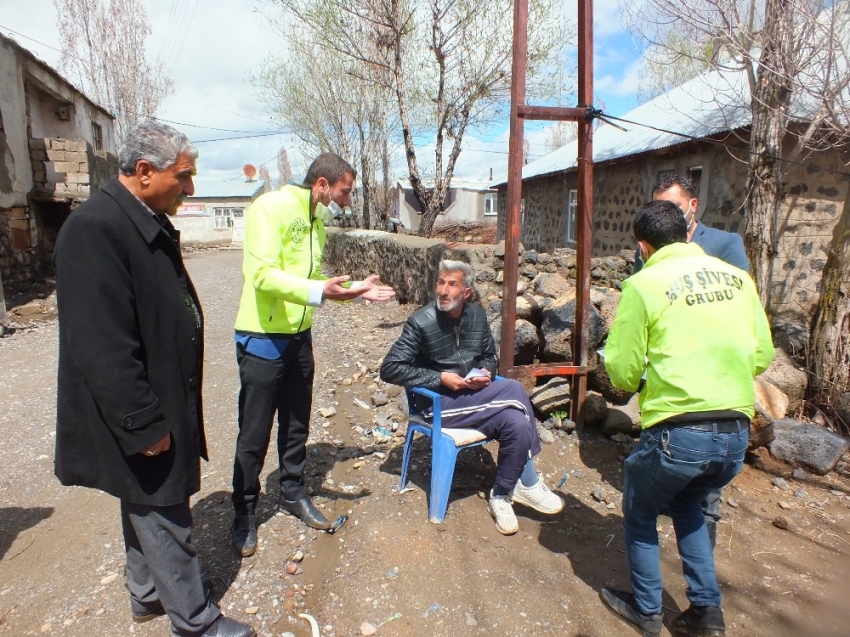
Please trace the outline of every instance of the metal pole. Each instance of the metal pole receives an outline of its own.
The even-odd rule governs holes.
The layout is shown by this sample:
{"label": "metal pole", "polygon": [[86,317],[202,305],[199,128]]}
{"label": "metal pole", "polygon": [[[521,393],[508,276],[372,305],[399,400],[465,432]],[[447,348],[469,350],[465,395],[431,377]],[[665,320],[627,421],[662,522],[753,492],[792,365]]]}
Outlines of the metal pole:
{"label": "metal pole", "polygon": [[521,199],[524,121],[518,116],[519,108],[525,104],[528,0],[515,0],[514,5],[513,53],[512,66],[511,101],[509,144],[508,179],[505,224],[505,254],[504,259],[500,341],[500,356],[499,371],[504,376],[513,365],[514,361],[516,306],[516,298],[518,271],[519,228]]}
{"label": "metal pole", "polygon": [[[587,364],[587,348],[589,340],[589,305],[591,257],[593,191],[593,121],[586,117],[578,122],[578,153],[577,252],[576,331],[574,335],[574,363],[584,368]],[[593,0],[578,0],[578,45],[579,49],[578,92],[579,107],[593,107]],[[580,412],[585,400],[587,384],[587,375],[573,375],[571,398],[572,417],[581,432],[583,424]]]}

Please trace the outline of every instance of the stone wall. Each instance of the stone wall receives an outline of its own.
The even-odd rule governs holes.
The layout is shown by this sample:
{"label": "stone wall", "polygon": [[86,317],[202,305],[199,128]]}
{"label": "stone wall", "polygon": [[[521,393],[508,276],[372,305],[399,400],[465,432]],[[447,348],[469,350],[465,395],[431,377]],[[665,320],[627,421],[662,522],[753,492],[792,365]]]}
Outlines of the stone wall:
{"label": "stone wall", "polygon": [[[329,228],[324,257],[325,272],[329,275],[351,275],[353,279],[360,280],[372,274],[379,274],[382,281],[395,289],[400,302],[423,305],[433,299],[439,261],[443,258],[471,263],[475,273],[475,301],[486,307],[501,297],[504,263],[504,243],[494,245],[446,243],[410,235],[372,231]],[[518,297],[528,291],[530,282],[542,273],[559,274],[565,278],[575,280],[576,270],[575,250],[567,248],[556,249],[552,255],[525,249],[520,245],[518,287]],[[591,277],[593,285],[618,289],[633,267],[633,254],[626,252],[619,256],[592,258]]]}
{"label": "stone wall", "polygon": [[0,277],[7,289],[16,287],[29,280],[38,267],[38,258],[33,244],[29,210],[26,206],[17,206],[6,210],[0,210]]}

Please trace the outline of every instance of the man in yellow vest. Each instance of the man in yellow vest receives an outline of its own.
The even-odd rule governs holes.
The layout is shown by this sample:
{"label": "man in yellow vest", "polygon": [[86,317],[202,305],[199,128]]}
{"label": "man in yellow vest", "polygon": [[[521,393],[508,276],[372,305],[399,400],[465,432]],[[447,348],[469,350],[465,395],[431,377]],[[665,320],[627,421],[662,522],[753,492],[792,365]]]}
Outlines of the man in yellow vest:
{"label": "man in yellow vest", "polygon": [[623,494],[624,535],[632,588],[632,593],[604,588],[599,592],[604,605],[644,635],[658,635],[662,629],[662,587],[656,519],[664,506],[672,517],[688,588],[689,608],[673,621],[674,633],[698,637],[723,637],[725,629],[711,543],[700,504],[711,490],[724,487],[741,471],[749,437],[749,423],[754,414],[754,378],[768,367],[774,354],[769,325],[752,280],[747,273],[716,258],[707,256],[699,244],[687,242],[687,225],[680,208],[670,201],[653,201],[638,212],[632,225],[646,266],[623,283],[621,302],[605,346],[605,367],[615,387],[636,392],[645,372],[647,378],[639,400],[643,430],[639,444],[625,462]]}
{"label": "man in yellow vest", "polygon": [[326,235],[324,223],[342,213],[341,207],[349,205],[356,172],[344,159],[332,153],[323,153],[310,165],[303,185],[289,185],[259,197],[246,211],[243,267],[244,285],[235,327],[235,335],[241,385],[238,416],[239,428],[235,455],[232,496],[235,514],[231,537],[234,547],[243,557],[255,553],[257,540],[255,513],[260,491],[259,477],[270,440],[275,413],[279,421],[277,441],[280,469],[280,494],[277,508],[301,519],[307,526],[327,530],[331,524],[309,499],[304,481],[314,370],[311,328],[314,308],[329,300],[345,301],[359,297],[374,301],[388,301],[396,295],[392,288],[377,284],[377,275],[352,284],[347,276],[328,278],[321,271]]}

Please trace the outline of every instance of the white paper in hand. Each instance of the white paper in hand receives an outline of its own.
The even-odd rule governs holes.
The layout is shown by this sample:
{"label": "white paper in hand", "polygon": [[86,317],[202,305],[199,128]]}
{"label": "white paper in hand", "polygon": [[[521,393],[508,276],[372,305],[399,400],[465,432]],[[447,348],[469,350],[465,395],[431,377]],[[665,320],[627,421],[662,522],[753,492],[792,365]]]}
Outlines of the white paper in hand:
{"label": "white paper in hand", "polygon": [[469,372],[464,378],[464,380],[468,380],[472,378],[479,377],[485,377],[490,375],[486,370],[479,368],[472,368]]}

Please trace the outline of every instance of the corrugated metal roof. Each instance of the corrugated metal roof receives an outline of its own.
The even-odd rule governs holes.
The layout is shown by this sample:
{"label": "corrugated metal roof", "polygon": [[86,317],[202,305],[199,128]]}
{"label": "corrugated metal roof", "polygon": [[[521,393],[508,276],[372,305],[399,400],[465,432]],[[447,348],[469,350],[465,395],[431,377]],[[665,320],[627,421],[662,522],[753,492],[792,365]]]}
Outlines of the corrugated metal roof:
{"label": "corrugated metal roof", "polygon": [[[744,72],[724,73],[711,70],[626,113],[621,118],[699,138],[745,126],[750,123],[749,90]],[[594,164],[683,143],[687,138],[632,124],[618,123],[629,131],[625,132],[603,123],[593,134]],[[524,166],[522,174],[524,180],[549,174],[571,170],[577,167],[578,141],[574,141]],[[507,176],[490,184],[493,187],[507,183]]]}
{"label": "corrugated metal roof", "polygon": [[198,178],[194,179],[195,193],[189,200],[200,198],[209,198],[254,197],[262,188],[265,183],[261,180],[245,181],[244,177],[240,177],[236,179],[208,179]]}
{"label": "corrugated metal roof", "polygon": [[[619,123],[627,132],[603,123],[594,133],[593,144],[594,164],[669,147],[689,141],[689,137],[702,138],[748,126],[751,122],[750,91],[745,71],[711,70],[630,111],[620,117],[638,124]],[[574,141],[524,166],[522,173],[523,180],[576,169],[578,142]],[[798,102],[792,105],[792,118],[807,120],[813,105]],[[507,175],[491,183],[491,187],[507,184]],[[661,128],[671,133],[654,130],[645,126]]]}

